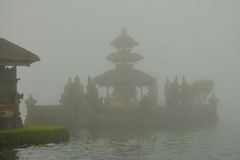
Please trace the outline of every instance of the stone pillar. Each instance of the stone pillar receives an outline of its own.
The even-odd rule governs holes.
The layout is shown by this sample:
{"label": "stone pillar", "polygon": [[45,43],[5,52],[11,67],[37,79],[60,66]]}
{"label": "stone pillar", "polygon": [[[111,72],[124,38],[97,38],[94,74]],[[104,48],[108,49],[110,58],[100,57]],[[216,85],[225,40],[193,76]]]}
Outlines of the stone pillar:
{"label": "stone pillar", "polygon": [[34,118],[32,114],[32,110],[35,106],[37,102],[32,96],[31,94],[27,100],[25,100],[25,102],[27,110],[27,114],[26,118],[25,123],[28,124],[34,121]]}

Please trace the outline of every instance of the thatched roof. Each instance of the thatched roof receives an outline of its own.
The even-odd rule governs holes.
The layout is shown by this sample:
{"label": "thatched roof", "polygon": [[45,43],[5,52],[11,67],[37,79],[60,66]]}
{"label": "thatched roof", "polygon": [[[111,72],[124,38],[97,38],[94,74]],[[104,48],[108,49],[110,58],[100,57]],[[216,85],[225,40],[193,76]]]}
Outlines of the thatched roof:
{"label": "thatched roof", "polygon": [[108,71],[100,75],[94,79],[95,83],[99,85],[100,86],[116,86],[120,85],[131,86],[147,86],[153,83],[155,79],[151,76],[139,70],[135,69],[115,69]]}
{"label": "thatched roof", "polygon": [[106,57],[106,59],[114,63],[134,63],[143,59],[143,56],[140,55],[136,53],[120,53],[116,52],[118,53],[113,53],[110,55]]}
{"label": "thatched roof", "polygon": [[36,55],[25,49],[17,45],[2,38],[0,38],[0,65],[6,65],[27,66],[31,66],[29,65],[40,60],[40,58]]}
{"label": "thatched roof", "polygon": [[110,44],[115,47],[118,48],[132,48],[136,46],[137,45],[139,44],[132,38],[133,37],[128,36],[126,31],[127,30],[123,29],[120,36],[119,36],[113,40]]}

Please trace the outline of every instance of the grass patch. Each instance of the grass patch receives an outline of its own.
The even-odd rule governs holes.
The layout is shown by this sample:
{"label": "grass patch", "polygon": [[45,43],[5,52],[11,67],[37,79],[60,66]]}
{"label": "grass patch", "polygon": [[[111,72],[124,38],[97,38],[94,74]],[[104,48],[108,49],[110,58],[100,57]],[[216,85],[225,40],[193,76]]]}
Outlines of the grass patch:
{"label": "grass patch", "polygon": [[26,126],[21,128],[11,129],[0,130],[0,148],[10,147],[23,146],[36,145],[50,143],[57,143],[61,142],[66,141],[69,139],[69,131],[66,129],[62,127],[50,126]]}

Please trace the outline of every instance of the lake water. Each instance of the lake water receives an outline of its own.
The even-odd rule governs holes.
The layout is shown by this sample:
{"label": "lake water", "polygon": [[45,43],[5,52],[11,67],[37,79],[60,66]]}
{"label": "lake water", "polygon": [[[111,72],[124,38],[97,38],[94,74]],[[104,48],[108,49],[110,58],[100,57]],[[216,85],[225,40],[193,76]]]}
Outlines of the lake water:
{"label": "lake water", "polygon": [[10,149],[1,151],[0,156],[0,160],[82,160],[150,160],[225,160],[240,160],[240,128],[233,125],[221,124],[214,128],[180,130],[176,131],[172,130],[163,130],[139,131],[135,130],[121,131],[106,130],[102,131],[76,130],[71,131],[72,137],[69,142],[60,144],[50,144],[38,146],[32,146],[25,148]]}

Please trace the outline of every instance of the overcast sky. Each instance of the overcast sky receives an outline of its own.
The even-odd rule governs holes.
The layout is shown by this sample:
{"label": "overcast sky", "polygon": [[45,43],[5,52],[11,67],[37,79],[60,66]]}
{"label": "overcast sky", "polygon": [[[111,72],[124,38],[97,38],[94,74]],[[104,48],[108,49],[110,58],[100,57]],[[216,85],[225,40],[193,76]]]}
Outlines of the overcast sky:
{"label": "overcast sky", "polygon": [[22,79],[19,83],[19,92],[25,93],[25,100],[31,93],[37,99],[39,104],[54,104],[58,103],[60,97],[64,86],[69,76],[79,75],[82,81],[85,85],[87,79],[87,75],[94,77],[115,66],[104,59],[106,56],[115,51],[109,44],[115,37],[119,35],[122,28],[126,28],[129,35],[133,37],[139,44],[134,50],[146,58],[135,66],[151,75],[156,74],[159,82],[160,92],[163,92],[161,87],[167,75],[173,79],[176,74],[180,76],[184,75],[190,82],[197,79],[210,79],[216,82],[216,93],[220,100],[220,112],[237,116],[240,112],[240,104],[239,100],[240,92],[240,55],[240,0],[40,0],[0,0],[0,36],[25,48],[36,54],[41,58],[40,62],[33,64],[30,68],[26,67],[19,67],[18,77]]}

